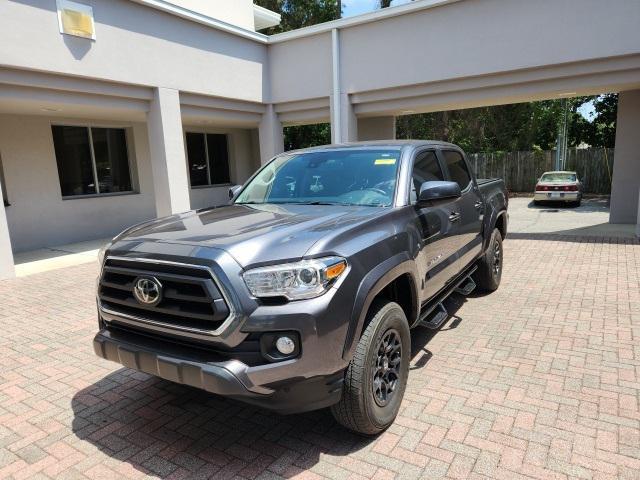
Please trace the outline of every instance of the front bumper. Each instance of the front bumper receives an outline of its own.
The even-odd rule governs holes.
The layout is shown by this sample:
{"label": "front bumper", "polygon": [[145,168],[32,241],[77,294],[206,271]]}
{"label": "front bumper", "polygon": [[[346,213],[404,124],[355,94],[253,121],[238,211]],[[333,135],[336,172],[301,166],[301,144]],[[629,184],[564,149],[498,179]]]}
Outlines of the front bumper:
{"label": "front bumper", "polygon": [[580,192],[553,192],[542,191],[534,193],[534,201],[541,202],[541,201],[562,202],[564,201],[569,202],[573,202],[578,201],[581,197]]}
{"label": "front bumper", "polygon": [[[343,372],[303,379],[297,378],[271,384],[257,385],[251,380],[266,366],[251,367],[238,360],[215,359],[210,356],[200,356],[189,348],[139,335],[131,334],[124,335],[103,329],[94,337],[93,344],[95,354],[104,359],[116,362],[126,367],[141,371],[177,383],[192,386],[209,392],[249,403],[284,414],[295,413],[327,407],[339,401],[342,389]],[[284,366],[285,362],[280,362],[278,366]]]}

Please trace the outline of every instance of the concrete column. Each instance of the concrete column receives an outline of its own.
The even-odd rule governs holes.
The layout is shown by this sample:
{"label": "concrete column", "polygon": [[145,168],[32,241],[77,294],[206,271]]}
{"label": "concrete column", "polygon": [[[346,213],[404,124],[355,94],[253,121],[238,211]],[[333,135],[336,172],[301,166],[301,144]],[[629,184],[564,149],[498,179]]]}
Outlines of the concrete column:
{"label": "concrete column", "polygon": [[15,276],[14,262],[8,226],[4,204],[2,200],[3,196],[2,191],[2,185],[0,182],[0,279],[10,278]]}
{"label": "concrete column", "polygon": [[394,116],[390,116],[386,117],[374,117],[358,119],[358,140],[362,141],[375,140],[392,140],[396,138],[396,122]]}
{"label": "concrete column", "polygon": [[262,119],[259,125],[259,140],[260,158],[261,164],[264,164],[276,155],[280,153],[284,152],[284,145],[283,128],[273,105],[266,105],[266,109],[263,114]]}
{"label": "concrete column", "polygon": [[640,90],[619,92],[615,147],[615,151],[610,211],[610,223],[634,224],[639,221],[640,199]]}
{"label": "concrete column", "polygon": [[155,195],[156,213],[159,217],[190,210],[189,185],[180,107],[179,92],[173,89],[160,87],[154,90],[154,97],[151,103],[147,123],[150,146],[151,163]]}

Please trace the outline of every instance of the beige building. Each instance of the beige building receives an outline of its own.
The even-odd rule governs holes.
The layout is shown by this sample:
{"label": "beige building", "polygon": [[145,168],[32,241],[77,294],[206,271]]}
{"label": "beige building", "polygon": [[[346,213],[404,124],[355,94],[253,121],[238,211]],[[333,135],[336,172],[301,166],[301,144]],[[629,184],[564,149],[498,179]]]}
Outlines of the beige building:
{"label": "beige building", "polygon": [[13,253],[113,235],[127,226],[149,218],[226,202],[228,185],[242,183],[263,162],[283,150],[282,127],[288,125],[331,121],[333,142],[394,137],[395,117],[402,114],[620,91],[611,213],[611,223],[638,223],[640,163],[640,1],[629,0],[420,0],[401,6],[268,37],[256,31],[278,23],[279,16],[246,0],[6,0],[0,2],[0,184],[4,201],[0,206],[0,278],[13,275]]}

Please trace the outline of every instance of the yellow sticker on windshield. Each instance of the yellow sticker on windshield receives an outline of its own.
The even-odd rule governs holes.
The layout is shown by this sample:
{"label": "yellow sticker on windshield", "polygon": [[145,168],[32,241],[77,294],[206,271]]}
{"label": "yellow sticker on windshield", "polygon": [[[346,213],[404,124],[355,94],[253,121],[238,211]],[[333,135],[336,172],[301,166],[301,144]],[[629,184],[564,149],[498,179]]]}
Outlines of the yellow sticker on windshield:
{"label": "yellow sticker on windshield", "polygon": [[384,158],[380,159],[376,159],[374,163],[376,165],[395,165],[396,161],[396,159],[394,158]]}

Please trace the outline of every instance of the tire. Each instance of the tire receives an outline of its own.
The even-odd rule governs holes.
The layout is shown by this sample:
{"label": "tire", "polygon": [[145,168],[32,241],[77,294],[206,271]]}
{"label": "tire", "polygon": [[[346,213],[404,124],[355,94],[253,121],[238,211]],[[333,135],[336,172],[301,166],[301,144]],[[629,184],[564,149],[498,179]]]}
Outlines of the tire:
{"label": "tire", "polygon": [[[409,369],[411,345],[409,327],[404,311],[397,303],[385,300],[375,300],[368,311],[366,327],[357,345],[354,356],[346,370],[341,400],[330,408],[336,421],[351,431],[364,435],[376,435],[387,429],[393,422],[397,416],[406,386]],[[390,354],[380,355],[385,341],[394,345],[399,342],[400,351],[391,350]],[[376,380],[382,375],[386,376],[386,380],[382,382]],[[393,386],[393,391],[389,392],[385,385]]]}
{"label": "tire", "polygon": [[501,279],[503,263],[503,246],[502,237],[500,232],[496,227],[492,233],[487,250],[477,263],[478,268],[474,275],[474,281],[476,282],[478,289],[487,292],[493,292],[499,287]]}

